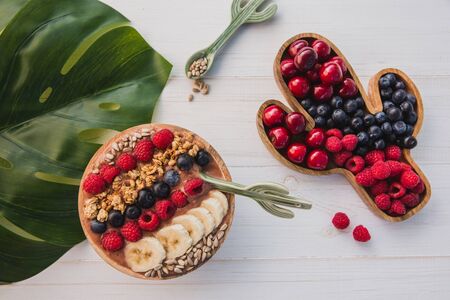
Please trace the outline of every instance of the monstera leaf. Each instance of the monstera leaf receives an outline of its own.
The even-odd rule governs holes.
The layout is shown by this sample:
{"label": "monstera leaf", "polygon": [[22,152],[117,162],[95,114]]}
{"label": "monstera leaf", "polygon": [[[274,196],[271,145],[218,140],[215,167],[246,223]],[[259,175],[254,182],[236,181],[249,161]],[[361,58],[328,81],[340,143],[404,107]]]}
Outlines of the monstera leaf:
{"label": "monstera leaf", "polygon": [[[117,132],[132,126],[150,121],[155,104],[170,74],[172,65],[151,48],[141,36],[129,25],[129,21],[115,10],[95,0],[2,0],[0,4],[0,92],[0,282],[13,282],[27,278],[39,272],[53,262],[72,246],[82,240],[83,236],[77,214],[77,196],[79,180],[88,161],[101,142]],[[10,18],[14,12],[18,12],[6,25],[3,17]]]}

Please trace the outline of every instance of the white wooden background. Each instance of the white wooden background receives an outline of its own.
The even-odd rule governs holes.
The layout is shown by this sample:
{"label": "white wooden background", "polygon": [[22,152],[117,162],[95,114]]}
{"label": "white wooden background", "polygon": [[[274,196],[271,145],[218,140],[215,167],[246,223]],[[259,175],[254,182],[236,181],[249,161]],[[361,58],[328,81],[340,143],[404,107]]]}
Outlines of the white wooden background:
{"label": "white wooden background", "polygon": [[[229,23],[231,0],[160,1],[138,0],[107,0],[106,2],[127,16],[150,43],[174,64],[172,76],[163,94],[155,116],[155,121],[177,124],[197,132],[213,144],[227,162],[236,181],[244,183],[266,180],[284,183],[296,194],[310,199],[314,204],[312,211],[299,211],[294,220],[281,220],[268,215],[250,200],[238,197],[234,224],[227,241],[212,261],[192,274],[176,280],[160,282],[145,282],[125,276],[105,264],[84,241],[44,272],[25,282],[0,287],[1,299],[192,299],[359,299],[378,299],[382,297],[400,299],[450,299],[450,175],[450,119],[450,1],[392,0],[362,1],[358,0],[276,0],[280,8],[274,20],[264,24],[249,25],[242,29],[225,50],[210,75],[211,93],[207,98],[198,96],[192,104],[186,101],[190,85],[183,75],[184,62],[191,53],[210,43]],[[348,183],[340,176],[314,177],[298,174],[284,167],[269,154],[258,137],[255,122],[255,113],[264,99],[281,97],[272,77],[272,63],[276,52],[284,40],[299,32],[316,32],[327,36],[343,51],[364,83],[382,67],[397,67],[407,72],[418,85],[423,96],[426,116],[418,147],[412,152],[432,184],[433,195],[429,204],[420,214],[408,221],[397,224],[388,223],[376,217],[368,210]],[[337,211],[345,211],[350,215],[353,225],[364,224],[371,231],[372,239],[367,245],[354,242],[350,232],[337,232],[330,225],[331,216]]]}

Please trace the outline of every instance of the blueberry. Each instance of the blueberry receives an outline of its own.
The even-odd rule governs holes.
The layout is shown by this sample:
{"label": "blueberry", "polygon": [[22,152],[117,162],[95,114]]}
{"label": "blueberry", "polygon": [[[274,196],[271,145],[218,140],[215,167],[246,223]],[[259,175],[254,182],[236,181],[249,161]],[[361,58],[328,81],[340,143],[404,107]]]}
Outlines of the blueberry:
{"label": "blueberry", "polygon": [[391,98],[393,93],[393,92],[392,88],[388,87],[390,88],[382,89],[380,91],[380,95],[382,99],[387,100]]}
{"label": "blueberry", "polygon": [[383,109],[385,112],[391,107],[395,107],[395,104],[393,102],[389,101],[384,101],[383,104]]}
{"label": "blueberry", "polygon": [[177,185],[180,181],[180,177],[179,173],[175,170],[171,169],[172,170],[168,170],[164,175],[164,182],[168,184],[169,186],[173,187]]}
{"label": "blueberry", "polygon": [[327,121],[327,127],[330,128],[335,128],[335,124],[332,118],[329,118]]}
{"label": "blueberry", "polygon": [[353,129],[351,127],[347,126],[348,127],[343,128],[343,130],[342,130],[344,135],[353,134],[355,133]]}
{"label": "blueberry", "polygon": [[112,210],[111,212],[110,210],[108,217],[108,221],[112,227],[116,228],[121,227],[124,223],[125,218],[124,217],[120,211],[116,210]]}
{"label": "blueberry", "polygon": [[417,141],[415,137],[411,136],[408,136],[403,139],[403,146],[408,149],[411,149],[417,146]]}
{"label": "blueberry", "polygon": [[400,109],[404,112],[408,113],[414,110],[414,106],[408,101],[405,101],[400,104]]}
{"label": "blueberry", "polygon": [[355,100],[350,99],[346,101],[345,100],[344,107],[344,111],[349,114],[355,113],[358,108],[357,103]]}
{"label": "blueberry", "polygon": [[307,110],[311,117],[315,117],[317,114],[317,106],[313,105],[308,109]]}
{"label": "blueberry", "polygon": [[405,135],[407,136],[412,135],[413,131],[414,131],[414,127],[408,124],[406,126],[406,130]]}
{"label": "blueberry", "polygon": [[389,79],[383,76],[383,77],[380,78],[379,83],[380,88],[384,89],[390,87],[391,83]]}
{"label": "blueberry", "polygon": [[361,146],[356,149],[356,154],[360,156],[363,156],[367,154],[368,150],[368,148],[366,147]]}
{"label": "blueberry", "polygon": [[369,127],[368,132],[370,139],[376,140],[382,137],[383,134],[380,127],[375,125]]}
{"label": "blueberry", "polygon": [[402,121],[396,121],[392,126],[393,131],[396,136],[399,136],[405,134],[406,130],[407,130],[406,125],[406,123]]}
{"label": "blueberry", "polygon": [[386,114],[383,112],[379,112],[375,114],[375,119],[378,124],[382,124],[382,123],[386,122],[387,118]]}
{"label": "blueberry", "polygon": [[338,96],[334,96],[331,100],[331,105],[332,107],[337,109],[338,108],[343,108],[344,103],[342,98]]}
{"label": "blueberry", "polygon": [[351,119],[350,124],[353,129],[358,132],[363,130],[364,128],[364,123],[362,119],[363,118],[357,117]]}
{"label": "blueberry", "polygon": [[128,219],[138,219],[141,213],[141,209],[136,205],[131,205],[126,208],[125,215]]}
{"label": "blueberry", "polygon": [[383,139],[379,139],[375,141],[374,144],[375,149],[381,150],[385,148],[386,146],[386,144],[384,140]]}
{"label": "blueberry", "polygon": [[390,107],[386,112],[388,119],[394,122],[402,119],[402,113],[400,109],[396,107]]}
{"label": "blueberry", "polygon": [[375,122],[375,117],[371,114],[366,114],[364,117],[364,123],[366,127],[368,127],[374,124]]}
{"label": "blueberry", "polygon": [[156,197],[161,199],[163,198],[167,198],[170,194],[171,189],[169,185],[167,183],[163,182],[158,182],[153,185],[153,192]]}
{"label": "blueberry", "polygon": [[395,143],[395,142],[397,138],[395,134],[388,134],[390,135],[385,135],[385,140],[389,143]]}
{"label": "blueberry", "polygon": [[358,117],[362,118],[364,117],[365,113],[363,109],[358,109],[353,115],[353,117]]}
{"label": "blueberry", "polygon": [[211,157],[209,153],[205,150],[199,150],[195,158],[196,162],[199,166],[203,167],[207,166],[210,162],[211,161]]}
{"label": "blueberry", "polygon": [[357,134],[358,140],[358,144],[361,145],[367,145],[369,142],[369,134],[366,132],[362,131]]}
{"label": "blueberry", "polygon": [[406,98],[406,100],[410,102],[410,103],[414,105],[415,104],[417,100],[415,96],[409,93],[407,93]]}
{"label": "blueberry", "polygon": [[365,104],[364,106],[364,101],[362,97],[357,97],[355,100],[357,104],[357,106],[359,109],[364,108]]}
{"label": "blueberry", "polygon": [[179,156],[177,160],[177,164],[178,168],[184,171],[188,171],[192,168],[194,164],[194,160],[193,157],[186,153],[184,153]]}
{"label": "blueberry", "polygon": [[330,105],[326,104],[321,104],[317,106],[317,113],[319,116],[326,117],[330,115],[332,111],[332,109]]}
{"label": "blueberry", "polygon": [[391,135],[393,131],[391,124],[388,122],[386,122],[382,124],[381,127],[380,127],[384,135]]}
{"label": "blueberry", "polygon": [[101,234],[105,232],[107,228],[107,224],[94,219],[90,223],[90,228],[92,232],[99,234]]}
{"label": "blueberry", "polygon": [[394,92],[392,96],[392,102],[396,103],[394,104],[399,104],[404,101],[405,97],[406,99],[406,94],[405,90],[401,89],[399,89]]}
{"label": "blueberry", "polygon": [[405,89],[406,87],[404,82],[400,80],[398,80],[395,84],[395,86],[394,84],[395,89]]}
{"label": "blueberry", "polygon": [[406,118],[406,122],[411,125],[415,125],[417,121],[418,117],[416,112],[413,111],[408,114]]}
{"label": "blueberry", "polygon": [[301,104],[304,109],[307,110],[312,106],[312,102],[311,99],[305,99],[301,101]]}
{"label": "blueberry", "polygon": [[156,198],[152,190],[150,189],[143,189],[139,191],[138,196],[137,203],[141,208],[146,209],[151,208],[154,204],[156,202]]}
{"label": "blueberry", "polygon": [[396,76],[394,75],[396,74],[391,73],[389,73],[383,76],[388,79],[390,83],[390,85],[394,85],[397,80]]}
{"label": "blueberry", "polygon": [[315,124],[316,126],[322,128],[324,128],[326,126],[327,122],[326,118],[322,116],[317,116],[314,118]]}
{"label": "blueberry", "polygon": [[332,118],[335,123],[338,127],[342,127],[346,125],[348,123],[349,119],[349,118],[345,112],[341,109],[335,109],[332,114]]}

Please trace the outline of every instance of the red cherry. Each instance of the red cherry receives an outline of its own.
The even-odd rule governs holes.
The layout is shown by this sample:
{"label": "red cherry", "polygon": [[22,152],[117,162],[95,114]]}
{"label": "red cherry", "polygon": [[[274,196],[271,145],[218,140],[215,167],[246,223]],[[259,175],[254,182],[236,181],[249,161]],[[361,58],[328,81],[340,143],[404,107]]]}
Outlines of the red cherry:
{"label": "red cherry", "polygon": [[297,112],[291,112],[286,116],[285,120],[286,126],[292,134],[298,134],[304,131],[305,129],[306,123],[305,119],[303,115]]}
{"label": "red cherry", "polygon": [[314,149],[316,150],[311,151],[308,156],[307,159],[307,164],[308,168],[318,170],[323,170],[327,168],[329,158],[327,153],[323,150],[319,149]]}
{"label": "red cherry", "polygon": [[283,76],[288,79],[296,75],[297,71],[298,71],[294,63],[294,60],[291,58],[287,58],[289,59],[284,59],[280,64],[280,69]]}
{"label": "red cherry", "polygon": [[313,94],[314,98],[318,101],[328,101],[333,95],[333,88],[332,86],[327,84],[322,83],[318,85],[316,85],[313,89]]}
{"label": "red cherry", "polygon": [[289,81],[288,86],[290,90],[295,97],[302,98],[306,97],[310,89],[310,85],[308,80],[306,78],[299,76],[295,76]]}
{"label": "red cherry", "polygon": [[263,120],[264,124],[268,127],[272,127],[275,125],[281,124],[283,122],[285,114],[284,110],[280,107],[276,105],[272,105],[265,108],[263,115]]}
{"label": "red cherry", "polygon": [[286,147],[289,141],[290,137],[290,135],[287,129],[283,127],[278,127],[271,129],[269,132],[269,137],[273,145],[276,149],[282,149]]}
{"label": "red cherry", "polygon": [[316,64],[313,69],[310,70],[306,72],[306,76],[311,81],[309,82],[316,83],[320,81],[320,72],[319,74],[322,65],[320,64]]}
{"label": "red cherry", "polygon": [[320,40],[313,41],[312,48],[317,52],[319,61],[325,61],[329,56],[331,52],[331,49],[329,45],[325,42]]}
{"label": "red cherry", "polygon": [[356,84],[353,79],[349,78],[345,78],[343,82],[339,89],[339,96],[341,96],[343,98],[350,98],[354,96],[358,93],[358,90]]}
{"label": "red cherry", "polygon": [[343,74],[345,75],[347,73],[347,69],[346,65],[344,61],[341,57],[337,56],[332,57],[329,61],[332,62],[334,62],[338,64],[341,68]]}
{"label": "red cherry", "polygon": [[296,40],[298,41],[294,41],[290,46],[288,50],[288,54],[293,58],[296,56],[300,49],[304,48],[302,47],[306,47],[309,45],[307,41],[305,40]]}
{"label": "red cherry", "polygon": [[305,141],[308,146],[315,148],[321,147],[325,143],[326,137],[324,132],[323,129],[319,128],[313,128],[307,135]]}
{"label": "red cherry", "polygon": [[309,47],[302,47],[297,54],[294,59],[295,66],[301,71],[305,71],[309,70],[313,68],[317,62],[318,56],[316,52],[313,48]]}
{"label": "red cherry", "polygon": [[323,83],[332,84],[337,84],[343,81],[343,75],[342,70],[338,64],[334,62],[326,62],[322,67],[320,71],[320,77]]}
{"label": "red cherry", "polygon": [[292,162],[297,163],[302,163],[306,155],[307,151],[307,147],[304,145],[300,143],[293,143],[288,147],[287,152],[288,159]]}

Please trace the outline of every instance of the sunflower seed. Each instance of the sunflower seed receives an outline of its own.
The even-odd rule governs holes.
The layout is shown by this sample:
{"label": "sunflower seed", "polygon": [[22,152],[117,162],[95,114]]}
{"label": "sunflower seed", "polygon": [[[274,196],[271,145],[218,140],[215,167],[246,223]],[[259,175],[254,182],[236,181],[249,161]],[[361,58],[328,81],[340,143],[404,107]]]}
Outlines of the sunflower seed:
{"label": "sunflower seed", "polygon": [[181,259],[179,261],[178,259],[178,264],[182,266],[186,265],[185,264],[185,261]]}
{"label": "sunflower seed", "polygon": [[127,147],[123,149],[123,152],[131,152],[132,150],[132,148],[128,147]]}
{"label": "sunflower seed", "polygon": [[222,231],[224,231],[228,226],[225,222],[220,228],[219,230]]}
{"label": "sunflower seed", "polygon": [[124,147],[128,147],[129,144],[128,141],[125,141],[124,143]]}
{"label": "sunflower seed", "polygon": [[145,277],[151,277],[151,274],[152,270],[149,271],[144,274]]}
{"label": "sunflower seed", "polygon": [[187,252],[188,254],[192,251],[193,247],[191,247],[187,250],[186,254]]}
{"label": "sunflower seed", "polygon": [[143,133],[149,133],[151,130],[148,128],[142,128],[141,131]]}
{"label": "sunflower seed", "polygon": [[177,265],[176,264],[175,269],[179,268],[177,269],[184,269],[184,265]]}
{"label": "sunflower seed", "polygon": [[127,142],[129,137],[127,136],[129,135],[125,135],[122,139],[123,142]]}
{"label": "sunflower seed", "polygon": [[167,261],[166,259],[166,264],[171,265],[175,264],[178,262],[174,259],[168,259]]}
{"label": "sunflower seed", "polygon": [[110,154],[112,153],[107,153],[106,156],[106,158],[110,160],[114,159],[114,155]]}
{"label": "sunflower seed", "polygon": [[156,273],[156,270],[152,270],[151,275],[151,277],[155,277]]}
{"label": "sunflower seed", "polygon": [[194,269],[193,265],[192,267],[190,267],[186,270],[188,271],[192,271],[190,270]]}
{"label": "sunflower seed", "polygon": [[154,266],[154,270],[160,270],[162,267],[162,265],[160,264],[158,265],[155,267]]}
{"label": "sunflower seed", "polygon": [[165,267],[163,267],[162,270],[165,274],[168,274],[169,272],[169,270]]}
{"label": "sunflower seed", "polygon": [[123,143],[120,142],[118,145],[119,151],[123,149],[124,146]]}
{"label": "sunflower seed", "polygon": [[224,235],[224,231],[219,231],[217,235],[218,240],[219,239],[222,239]]}
{"label": "sunflower seed", "polygon": [[138,139],[142,138],[142,135],[141,134],[137,132],[136,134],[135,132],[135,137]]}
{"label": "sunflower seed", "polygon": [[148,132],[142,132],[142,134],[140,134],[144,137],[152,135]]}
{"label": "sunflower seed", "polygon": [[211,248],[206,246],[203,250],[205,252],[210,252],[211,250]]}
{"label": "sunflower seed", "polygon": [[157,270],[157,274],[159,278],[162,278],[161,270]]}
{"label": "sunflower seed", "polygon": [[201,260],[202,262],[205,261],[206,257],[206,253],[203,253],[202,256]]}
{"label": "sunflower seed", "polygon": [[214,248],[218,247],[219,243],[218,239],[219,238],[215,237],[213,242],[213,246]]}
{"label": "sunflower seed", "polygon": [[[184,255],[179,259],[184,260],[185,260],[187,256],[185,255]],[[178,260],[178,262],[179,262],[179,261]]]}
{"label": "sunflower seed", "polygon": [[179,274],[182,273],[182,270],[178,268],[176,268],[175,267],[174,272]]}
{"label": "sunflower seed", "polygon": [[206,237],[203,237],[202,242],[203,242],[202,247],[204,243],[205,245],[206,243]]}
{"label": "sunflower seed", "polygon": [[190,259],[192,259],[194,255],[194,252],[190,252],[187,258]]}
{"label": "sunflower seed", "polygon": [[206,243],[208,247],[211,247],[212,243],[211,236],[209,236],[207,240],[207,243]]}
{"label": "sunflower seed", "polygon": [[119,148],[117,143],[115,141],[112,145],[112,149],[116,150],[114,151],[119,151]]}
{"label": "sunflower seed", "polygon": [[209,258],[213,255],[209,252],[206,254],[207,258]]}
{"label": "sunflower seed", "polygon": [[174,265],[170,265],[168,267],[167,265],[167,269],[170,271],[173,271],[174,269]]}
{"label": "sunflower seed", "polygon": [[188,265],[193,265],[193,263],[192,259],[188,257],[187,262]]}
{"label": "sunflower seed", "polygon": [[136,136],[132,136],[131,139],[132,142],[135,142],[137,140]]}
{"label": "sunflower seed", "polygon": [[194,256],[195,258],[199,258],[201,255],[202,251],[199,249],[195,252]]}
{"label": "sunflower seed", "polygon": [[109,165],[114,165],[115,163],[116,162],[112,161],[107,164]]}
{"label": "sunflower seed", "polygon": [[199,261],[199,259],[197,258],[195,258],[194,263],[195,266],[198,265]]}

